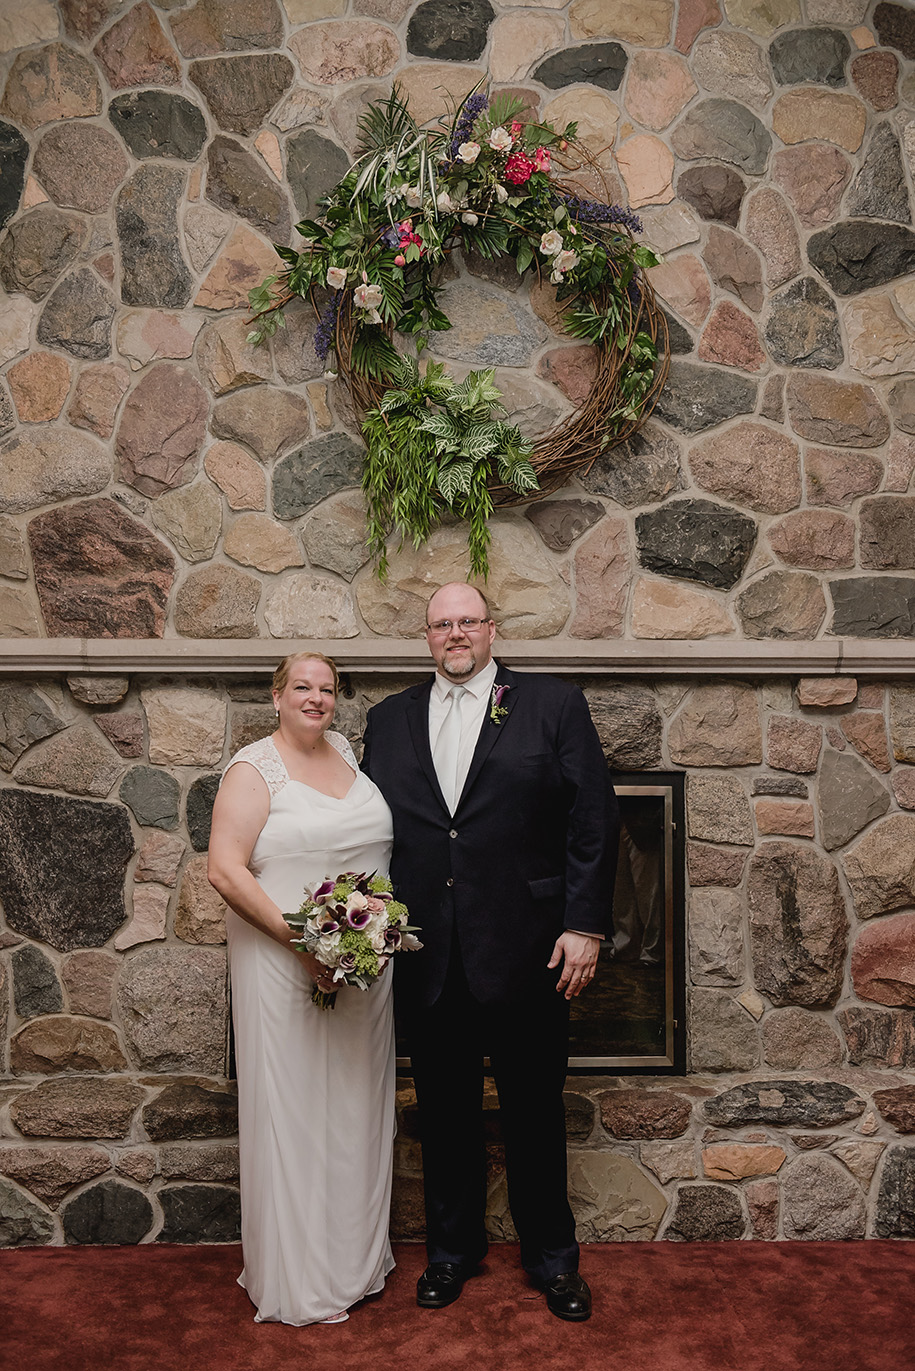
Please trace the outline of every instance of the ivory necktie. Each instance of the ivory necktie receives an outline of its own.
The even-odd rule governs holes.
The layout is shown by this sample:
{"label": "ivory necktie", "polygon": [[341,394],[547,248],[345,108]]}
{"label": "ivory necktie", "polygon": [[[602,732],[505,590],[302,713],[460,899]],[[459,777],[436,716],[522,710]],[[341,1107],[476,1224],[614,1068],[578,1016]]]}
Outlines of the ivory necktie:
{"label": "ivory necktie", "polygon": [[455,683],[449,691],[448,707],[437,737],[433,753],[433,761],[442,792],[450,812],[454,812],[457,800],[456,787],[462,728],[461,705],[466,691],[465,687]]}

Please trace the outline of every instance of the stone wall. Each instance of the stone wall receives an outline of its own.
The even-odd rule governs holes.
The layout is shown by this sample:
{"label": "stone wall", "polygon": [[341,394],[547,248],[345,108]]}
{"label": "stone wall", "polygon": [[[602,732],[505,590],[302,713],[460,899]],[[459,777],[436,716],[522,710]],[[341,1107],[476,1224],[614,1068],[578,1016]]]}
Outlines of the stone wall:
{"label": "stone wall", "polygon": [[[246,344],[245,295],[276,263],[272,249],[347,167],[360,111],[398,79],[424,118],[489,74],[549,120],[579,119],[581,133],[666,260],[651,274],[671,322],[672,375],[648,428],[550,500],[495,516],[490,594],[509,661],[536,647],[561,671],[593,652],[605,669],[585,682],[610,761],[620,768],[687,771],[690,1073],[684,1080],[573,1080],[569,1094],[573,1192],[585,1239],[915,1235],[915,1097],[915,674],[903,640],[915,638],[915,252],[911,191],[915,159],[915,14],[908,5],[862,0],[534,0],[526,6],[487,0],[28,0],[0,18],[0,547],[0,1243],[232,1239],[238,1227],[233,1097],[229,1086],[222,909],[202,878],[209,812],[217,771],[234,749],[270,728],[263,676],[186,665],[236,645],[241,660],[316,638],[356,669],[362,653],[409,669],[428,585],[467,572],[461,530],[446,525],[422,552],[395,552],[385,588],[366,563],[357,428],[344,386],[321,375],[305,306],[266,349]],[[593,358],[558,333],[549,295],[497,266],[451,259],[445,306],[455,325],[435,346],[456,371],[491,363],[516,418],[542,432],[588,392]],[[407,1093],[398,1148],[397,1233],[419,1234],[417,1142]],[[358,740],[366,705],[397,683],[358,673],[342,711],[345,731]],[[145,640],[130,674],[102,667],[104,639]],[[492,1231],[510,1236],[498,1148],[492,1143]],[[790,654],[839,667],[839,677],[802,680]],[[692,652],[710,675],[677,674]],[[733,663],[753,659],[761,673],[735,677]]]}

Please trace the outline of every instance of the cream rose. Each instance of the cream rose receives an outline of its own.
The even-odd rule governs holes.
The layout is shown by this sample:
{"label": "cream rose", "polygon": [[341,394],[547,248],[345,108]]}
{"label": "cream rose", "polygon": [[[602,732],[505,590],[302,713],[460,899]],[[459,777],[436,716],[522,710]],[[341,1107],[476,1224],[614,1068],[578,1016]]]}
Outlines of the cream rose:
{"label": "cream rose", "polygon": [[381,287],[375,284],[364,283],[355,288],[353,294],[354,302],[358,308],[369,310],[375,310],[382,301],[383,295]]}
{"label": "cream rose", "polygon": [[553,229],[544,233],[541,238],[539,249],[542,254],[549,256],[555,256],[561,252],[563,248],[563,243],[562,236],[557,230]]}
{"label": "cream rose", "polygon": [[477,142],[470,141],[460,145],[458,149],[458,156],[460,160],[466,164],[473,164],[477,159],[481,150],[481,146]]}
{"label": "cream rose", "polygon": [[342,288],[346,284],[347,273],[344,269],[337,267],[330,267],[327,272],[326,283],[329,287],[335,290]]}
{"label": "cream rose", "polygon": [[487,139],[487,143],[493,150],[501,152],[508,151],[512,145],[512,136],[504,127],[500,126],[493,129],[490,133]]}

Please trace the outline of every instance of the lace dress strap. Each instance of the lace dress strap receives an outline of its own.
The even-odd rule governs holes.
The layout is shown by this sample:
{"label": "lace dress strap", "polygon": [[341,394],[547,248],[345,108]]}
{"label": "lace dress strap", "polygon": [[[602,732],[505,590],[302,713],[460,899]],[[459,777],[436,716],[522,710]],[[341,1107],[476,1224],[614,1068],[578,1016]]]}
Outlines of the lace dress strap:
{"label": "lace dress strap", "polygon": [[233,757],[223,771],[223,778],[236,762],[246,762],[256,769],[266,784],[271,797],[276,796],[288,784],[289,777],[284,763],[271,738],[267,737],[241,748]]}
{"label": "lace dress strap", "polygon": [[347,739],[341,733],[329,730],[325,735],[327,740],[351,767],[358,773],[359,767],[353,750]]}

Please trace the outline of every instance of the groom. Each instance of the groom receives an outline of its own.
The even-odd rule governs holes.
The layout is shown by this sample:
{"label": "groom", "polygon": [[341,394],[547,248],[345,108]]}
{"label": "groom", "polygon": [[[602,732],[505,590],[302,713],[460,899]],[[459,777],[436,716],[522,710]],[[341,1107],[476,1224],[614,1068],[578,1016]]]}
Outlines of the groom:
{"label": "groom", "polygon": [[424,951],[398,959],[398,992],[406,1020],[421,1126],[429,1265],[417,1283],[417,1302],[433,1310],[453,1303],[485,1254],[486,1159],[482,1109],[483,1060],[488,1054],[499,1097],[510,1208],[521,1243],[522,1264],[558,1318],[579,1321],[591,1315],[590,1290],[577,1272],[579,1254],[567,1191],[563,1090],[567,1066],[569,1001],[593,979],[602,937],[609,933],[619,816],[599,742],[581,691],[551,676],[512,673],[492,660],[495,629],[484,595],[466,583],[452,583],[435,592],[427,608],[427,642],[437,669],[434,678],[375,705],[368,716],[363,766],[382,791],[395,817],[391,880],[421,931]]}

